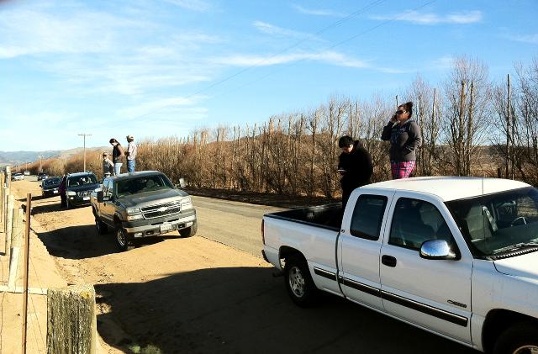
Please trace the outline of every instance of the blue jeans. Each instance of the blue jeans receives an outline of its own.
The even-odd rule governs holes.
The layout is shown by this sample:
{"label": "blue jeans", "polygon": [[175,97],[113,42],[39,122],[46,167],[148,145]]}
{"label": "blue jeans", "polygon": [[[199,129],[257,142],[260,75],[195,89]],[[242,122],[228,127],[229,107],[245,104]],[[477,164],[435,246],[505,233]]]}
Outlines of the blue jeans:
{"label": "blue jeans", "polygon": [[136,164],[134,159],[132,160],[127,160],[127,172],[135,172],[135,166]]}
{"label": "blue jeans", "polygon": [[117,175],[121,173],[121,171],[122,163],[114,163],[114,174]]}

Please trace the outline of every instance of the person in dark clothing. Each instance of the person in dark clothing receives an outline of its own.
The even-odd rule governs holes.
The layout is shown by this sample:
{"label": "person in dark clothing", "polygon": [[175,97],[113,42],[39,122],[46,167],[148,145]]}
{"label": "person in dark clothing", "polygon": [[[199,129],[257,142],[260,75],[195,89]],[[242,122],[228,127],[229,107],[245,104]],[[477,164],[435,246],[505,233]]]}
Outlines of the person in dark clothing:
{"label": "person in dark clothing", "polygon": [[344,210],[352,191],[356,188],[370,183],[373,170],[372,158],[368,151],[362,146],[358,140],[354,140],[349,136],[342,136],[339,140],[338,144],[342,152],[339,157],[338,170],[341,176],[340,182],[342,190],[342,206]]}
{"label": "person in dark clothing", "polygon": [[66,191],[67,177],[65,174],[62,178],[61,182],[58,189],[58,193],[60,194],[61,200],[61,207],[67,207],[67,200]]}
{"label": "person in dark clothing", "polygon": [[385,141],[390,141],[390,147],[389,154],[391,167],[392,179],[408,178],[416,167],[416,150],[421,146],[422,142],[421,132],[419,127],[412,117],[413,102],[408,102],[399,106],[396,112],[384,128],[382,134],[381,139]]}
{"label": "person in dark clothing", "polygon": [[121,169],[123,162],[123,158],[125,154],[124,150],[120,143],[114,138],[109,139],[109,143],[113,146],[113,150],[112,154],[114,166],[114,175],[118,175],[121,173]]}

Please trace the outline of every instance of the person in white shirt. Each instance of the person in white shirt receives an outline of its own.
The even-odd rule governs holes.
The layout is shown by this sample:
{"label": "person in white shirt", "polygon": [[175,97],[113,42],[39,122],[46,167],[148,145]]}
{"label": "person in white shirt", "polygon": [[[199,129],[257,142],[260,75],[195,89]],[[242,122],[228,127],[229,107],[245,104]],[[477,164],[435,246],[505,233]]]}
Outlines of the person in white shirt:
{"label": "person in white shirt", "polygon": [[132,135],[131,135],[126,136],[126,137],[128,144],[126,153],[127,161],[127,172],[135,172],[136,160],[137,150],[137,146]]}

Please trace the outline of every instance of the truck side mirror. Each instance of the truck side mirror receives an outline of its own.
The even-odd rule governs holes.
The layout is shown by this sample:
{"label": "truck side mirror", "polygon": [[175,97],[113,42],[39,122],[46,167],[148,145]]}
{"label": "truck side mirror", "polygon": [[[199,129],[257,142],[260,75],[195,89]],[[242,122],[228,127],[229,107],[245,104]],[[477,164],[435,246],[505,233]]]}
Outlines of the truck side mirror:
{"label": "truck side mirror", "polygon": [[98,190],[96,194],[97,194],[97,201],[100,203],[102,203],[104,199],[104,194],[102,190]]}
{"label": "truck side mirror", "polygon": [[459,259],[458,255],[453,251],[446,240],[428,240],[423,243],[420,249],[420,257],[423,258],[433,260],[454,260]]}

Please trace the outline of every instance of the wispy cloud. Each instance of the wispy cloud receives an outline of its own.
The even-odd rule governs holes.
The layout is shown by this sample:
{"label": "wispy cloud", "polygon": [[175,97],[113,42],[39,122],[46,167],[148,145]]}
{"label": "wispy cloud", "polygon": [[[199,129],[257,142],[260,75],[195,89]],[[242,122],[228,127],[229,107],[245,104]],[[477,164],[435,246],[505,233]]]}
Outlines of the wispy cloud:
{"label": "wispy cloud", "polygon": [[24,55],[30,55],[46,53],[97,53],[109,50],[121,41],[116,36],[123,28],[142,28],[148,24],[140,23],[101,13],[92,12],[76,13],[68,17],[49,13],[29,10],[5,12],[0,19],[0,58],[11,58]]}
{"label": "wispy cloud", "polygon": [[538,44],[538,32],[537,34],[517,35],[507,35],[506,38],[513,41],[525,43],[534,44]]}
{"label": "wispy cloud", "polygon": [[247,67],[256,67],[278,65],[302,61],[313,61],[322,62],[333,65],[360,68],[365,68],[371,66],[366,62],[358,59],[350,58],[340,53],[332,51],[323,51],[325,52],[303,53],[296,53],[280,55],[268,56],[267,57],[254,55],[236,55],[215,59],[216,63],[228,65]]}
{"label": "wispy cloud", "polygon": [[164,0],[169,3],[185,9],[186,9],[199,12],[206,12],[212,9],[212,5],[209,3],[205,1],[199,0]]}
{"label": "wispy cloud", "polygon": [[433,13],[425,13],[417,11],[409,10],[399,14],[378,16],[373,16],[372,19],[385,21],[388,20],[405,22],[409,22],[414,24],[423,25],[452,24],[466,24],[477,23],[482,20],[482,13],[479,11],[471,11],[441,15]]}
{"label": "wispy cloud", "polygon": [[347,15],[342,13],[341,13],[333,11],[335,10],[321,9],[308,9],[302,6],[298,5],[293,5],[292,7],[298,11],[298,12],[303,14],[316,16],[337,17],[344,17]]}
{"label": "wispy cloud", "polygon": [[283,37],[300,39],[315,38],[309,33],[295,31],[273,25],[265,22],[260,21],[256,21],[252,24],[257,30],[263,33],[275,36],[279,36]]}

